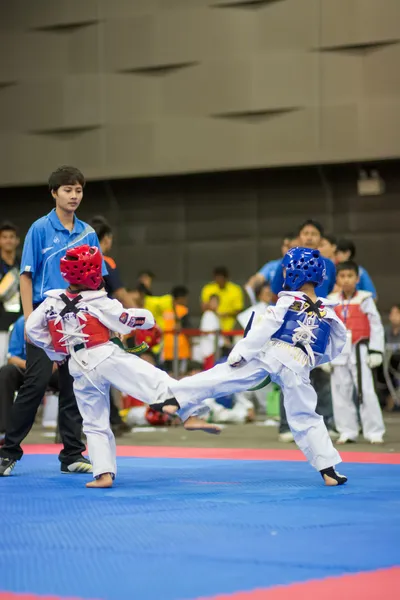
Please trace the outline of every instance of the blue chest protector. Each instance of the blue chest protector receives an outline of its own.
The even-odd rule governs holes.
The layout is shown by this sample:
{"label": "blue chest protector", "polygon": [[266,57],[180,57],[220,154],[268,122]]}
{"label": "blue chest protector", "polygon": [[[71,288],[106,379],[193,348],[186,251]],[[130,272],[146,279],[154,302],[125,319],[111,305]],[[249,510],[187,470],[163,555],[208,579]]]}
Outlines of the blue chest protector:
{"label": "blue chest protector", "polygon": [[288,310],[284,318],[283,324],[273,335],[271,339],[285,342],[291,345],[297,346],[303,349],[307,346],[311,349],[314,354],[324,355],[329,339],[331,326],[328,321],[324,320],[324,311],[319,311],[319,306],[311,302],[311,306],[305,306],[305,302],[296,300]]}

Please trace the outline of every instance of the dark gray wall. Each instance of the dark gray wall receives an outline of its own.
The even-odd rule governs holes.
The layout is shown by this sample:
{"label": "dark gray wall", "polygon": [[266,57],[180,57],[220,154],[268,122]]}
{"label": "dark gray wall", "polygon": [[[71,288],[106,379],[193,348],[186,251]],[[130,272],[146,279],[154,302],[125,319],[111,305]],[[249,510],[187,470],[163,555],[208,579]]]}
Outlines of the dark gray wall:
{"label": "dark gray wall", "polygon": [[[282,169],[220,174],[196,175],[168,178],[114,181],[110,184],[96,182],[88,184],[79,217],[87,220],[95,214],[104,214],[115,228],[115,246],[113,250],[127,286],[133,285],[139,269],[149,268],[155,271],[157,278],[155,290],[160,293],[168,292],[173,284],[184,283],[190,287],[193,311],[198,309],[198,296],[201,286],[209,279],[214,265],[225,265],[230,269],[233,280],[242,283],[265,262],[279,256],[280,238],[286,232],[294,229],[306,218],[312,217],[321,221],[329,232],[350,237],[357,243],[359,262],[368,269],[378,289],[380,309],[385,313],[393,302],[400,302],[399,264],[400,216],[400,161],[390,161],[377,166],[386,183],[386,194],[375,197],[358,197],[357,192],[357,167],[348,165],[323,168]],[[31,222],[53,208],[52,199],[44,187],[0,189],[1,218],[15,220],[24,235]]]}

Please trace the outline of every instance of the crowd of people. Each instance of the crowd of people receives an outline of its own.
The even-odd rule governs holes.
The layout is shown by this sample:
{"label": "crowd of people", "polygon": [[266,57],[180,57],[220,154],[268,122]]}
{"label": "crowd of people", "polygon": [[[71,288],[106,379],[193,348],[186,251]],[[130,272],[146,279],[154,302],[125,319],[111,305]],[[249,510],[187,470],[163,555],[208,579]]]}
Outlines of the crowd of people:
{"label": "crowd of people", "polygon": [[[103,216],[94,216],[88,225],[74,215],[83,197],[84,177],[76,168],[62,168],[50,175],[49,186],[56,206],[50,213],[33,224],[25,238],[21,260],[18,253],[19,232],[12,223],[4,222],[0,230],[0,354],[3,358],[0,373],[0,458],[14,463],[22,457],[21,443],[31,428],[39,406],[48,388],[59,393],[59,429],[63,447],[60,457],[62,472],[91,471],[91,464],[82,454],[84,447],[81,441],[81,418],[76,403],[67,364],[57,364],[24,336],[25,319],[43,302],[46,291],[66,287],[59,270],[60,253],[68,247],[83,243],[98,247],[104,258],[102,273],[107,295],[119,301],[125,309],[139,308],[152,312],[156,323],[149,329],[136,329],[123,337],[125,348],[141,354],[141,358],[178,379],[212,368],[215,364],[224,362],[252,316],[261,320],[275,304],[284,287],[282,261],[289,249],[299,247],[319,250],[324,259],[324,278],[315,289],[317,296],[333,301],[338,318],[347,326],[348,338],[345,350],[336,361],[325,363],[311,370],[311,381],[317,395],[317,413],[322,416],[331,437],[341,443],[355,442],[361,432],[370,443],[382,443],[384,432],[381,405],[391,410],[399,407],[400,304],[392,307],[389,317],[390,324],[384,332],[377,306],[377,292],[369,274],[356,260],[356,247],[351,239],[338,239],[324,232],[322,225],[313,219],[305,220],[296,231],[282,237],[281,257],[267,262],[242,286],[232,281],[227,267],[217,266],[213,271],[212,280],[203,286],[199,300],[202,314],[199,327],[194,330],[189,308],[189,289],[184,285],[177,285],[162,296],[153,293],[155,274],[149,270],[142,270],[133,289],[127,288],[112,255],[113,229]],[[268,385],[256,391],[243,391],[225,399],[207,398],[211,419],[221,422],[244,422],[254,420],[257,411],[265,410]],[[111,423],[116,433],[122,433],[134,425],[164,425],[177,423],[173,415],[161,414],[135,398],[127,396],[117,400],[111,395]],[[287,420],[283,393],[281,391],[279,437],[280,442],[291,442],[295,438]]]}

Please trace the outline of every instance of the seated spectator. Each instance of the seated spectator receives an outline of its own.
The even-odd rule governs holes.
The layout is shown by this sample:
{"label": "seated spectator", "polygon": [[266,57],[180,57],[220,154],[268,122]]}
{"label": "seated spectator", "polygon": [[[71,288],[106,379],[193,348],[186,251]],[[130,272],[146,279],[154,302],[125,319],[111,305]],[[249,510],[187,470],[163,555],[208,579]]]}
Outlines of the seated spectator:
{"label": "seated spectator", "polygon": [[216,267],[213,273],[214,277],[213,281],[205,285],[201,291],[201,296],[202,310],[204,311],[211,296],[215,295],[219,297],[219,303],[218,314],[220,318],[221,326],[221,331],[230,331],[234,329],[236,321],[237,314],[243,310],[244,306],[244,302],[242,290],[240,286],[230,281],[227,267]]}
{"label": "seated spectator", "polygon": [[388,411],[396,410],[400,410],[400,305],[394,305],[391,309],[389,315],[390,324],[385,329],[386,354],[385,358],[386,374],[386,382],[388,387],[386,389],[387,395],[385,404]]}
{"label": "seated spectator", "polygon": [[[255,293],[264,283],[270,284],[274,279],[277,269],[280,268],[281,262],[281,258],[266,262],[261,269],[249,279],[245,286],[245,289],[249,297],[252,304],[256,304],[257,301]],[[288,233],[283,237],[281,245],[281,254],[283,258],[290,248],[291,248],[296,236],[292,233]]]}
{"label": "seated spectator", "polygon": [[[336,259],[336,263],[340,263],[355,260],[356,252],[356,247],[353,241],[348,239],[340,239],[337,244],[335,255]],[[370,291],[375,299],[376,301],[377,295],[376,289],[366,269],[359,265],[359,279],[356,290]]]}
{"label": "seated spectator", "polygon": [[[4,433],[7,429],[8,420],[13,403],[15,394],[23,384],[26,365],[26,344],[24,336],[24,318],[22,315],[12,327],[10,336],[8,350],[8,363],[0,368],[0,437],[4,436]],[[58,389],[58,372],[55,368],[52,377],[49,383],[49,387],[57,391]]]}

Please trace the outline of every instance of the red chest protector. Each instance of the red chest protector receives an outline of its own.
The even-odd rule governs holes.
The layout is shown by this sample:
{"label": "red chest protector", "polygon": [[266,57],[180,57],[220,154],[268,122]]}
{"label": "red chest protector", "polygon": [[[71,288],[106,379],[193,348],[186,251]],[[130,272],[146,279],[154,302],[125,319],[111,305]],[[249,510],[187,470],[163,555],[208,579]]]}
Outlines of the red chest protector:
{"label": "red chest protector", "polygon": [[[96,318],[87,312],[77,308],[77,303],[83,298],[79,295],[72,299],[63,294],[59,297],[65,302],[65,308],[60,312],[61,320],[55,323],[57,316],[48,321],[48,325],[54,349],[58,353],[70,354],[68,346],[68,338],[73,338],[73,331],[65,332],[64,321],[64,317],[69,314],[73,313],[76,317],[77,326],[79,327],[79,333],[84,335],[81,342],[85,348],[90,348],[107,343],[110,339],[110,330]],[[82,317],[78,314],[82,312]],[[66,334],[69,337],[65,338]]]}
{"label": "red chest protector", "polygon": [[339,305],[335,307],[335,312],[345,325],[347,329],[351,331],[352,335],[352,344],[355,344],[364,339],[368,340],[370,336],[370,325],[368,317],[361,309],[360,301],[357,301],[357,296],[355,296],[347,306]]}

